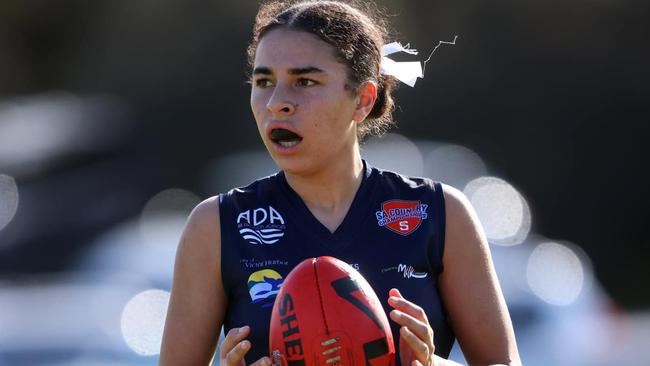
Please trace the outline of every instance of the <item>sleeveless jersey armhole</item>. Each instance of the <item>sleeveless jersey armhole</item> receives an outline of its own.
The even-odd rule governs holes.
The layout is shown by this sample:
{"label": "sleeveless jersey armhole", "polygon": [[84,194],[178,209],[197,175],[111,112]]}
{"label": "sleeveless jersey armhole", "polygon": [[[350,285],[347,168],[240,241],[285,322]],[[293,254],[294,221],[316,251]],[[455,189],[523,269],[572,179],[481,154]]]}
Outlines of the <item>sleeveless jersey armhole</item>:
{"label": "sleeveless jersey armhole", "polygon": [[433,248],[432,252],[435,266],[438,270],[438,276],[444,270],[443,261],[443,257],[445,244],[446,214],[444,194],[442,184],[436,181],[433,185],[434,207],[432,209],[435,220],[435,226]]}

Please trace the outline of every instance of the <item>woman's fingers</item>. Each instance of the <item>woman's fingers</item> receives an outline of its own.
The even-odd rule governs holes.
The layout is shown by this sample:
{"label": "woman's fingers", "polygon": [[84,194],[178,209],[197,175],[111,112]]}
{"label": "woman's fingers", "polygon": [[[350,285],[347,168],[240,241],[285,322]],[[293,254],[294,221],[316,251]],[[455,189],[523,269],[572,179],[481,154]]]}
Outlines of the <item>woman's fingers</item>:
{"label": "woman's fingers", "polygon": [[390,298],[389,296],[388,302],[393,308],[399,310],[416,318],[428,324],[428,320],[426,314],[422,308],[415,304],[407,300],[401,295],[397,289],[393,289],[389,292]]}
{"label": "woman's fingers", "polygon": [[435,352],[434,337],[433,331],[429,323],[425,312],[421,307],[405,299],[398,290],[393,288],[389,292],[388,304],[395,309],[389,313],[391,319],[401,326],[400,333],[400,343],[404,342],[409,348],[411,353],[403,353],[405,350],[400,349],[401,356],[406,354],[406,360],[402,359],[403,363],[407,361],[408,366],[428,366]]}
{"label": "woman's fingers", "polygon": [[[220,354],[221,363],[227,366],[245,366],[244,357],[251,348],[251,342],[245,339],[250,333],[250,326],[244,326],[239,328],[234,328],[229,331],[221,345]],[[269,357],[262,357],[249,366],[271,366],[271,361]]]}
{"label": "woman's fingers", "polygon": [[221,355],[220,353],[221,358],[225,358],[228,352],[231,350],[241,341],[248,335],[250,331],[250,327],[245,326],[238,328],[233,328],[227,333],[221,346]]}
{"label": "woman's fingers", "polygon": [[428,362],[434,351],[428,344],[412,332],[406,327],[401,327],[400,332],[400,337],[405,340],[408,345],[415,354],[415,358],[425,365],[428,365]]}
{"label": "woman's fingers", "polygon": [[228,352],[225,358],[226,365],[231,366],[237,366],[244,365],[244,357],[246,353],[247,353],[251,346],[250,341],[244,340],[240,342]]}
{"label": "woman's fingers", "polygon": [[434,341],[433,343],[434,337],[433,332],[429,324],[417,319],[410,315],[402,312],[398,310],[394,310],[389,313],[391,319],[404,328],[408,329],[410,333],[416,336],[426,344],[433,347]]}
{"label": "woman's fingers", "polygon": [[225,361],[227,366],[239,366],[243,364],[244,357],[252,345],[245,338],[250,332],[250,327],[246,326],[242,326],[244,327],[231,329],[226,336],[221,346],[220,353],[220,359]]}

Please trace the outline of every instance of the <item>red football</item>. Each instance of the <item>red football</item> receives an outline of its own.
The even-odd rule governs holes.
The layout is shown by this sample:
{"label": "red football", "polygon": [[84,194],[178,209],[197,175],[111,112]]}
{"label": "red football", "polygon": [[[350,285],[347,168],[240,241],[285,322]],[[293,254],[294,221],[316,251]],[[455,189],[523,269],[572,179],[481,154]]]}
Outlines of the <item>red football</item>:
{"label": "red football", "polygon": [[274,366],[395,366],[395,351],[392,334],[386,315],[376,294],[366,280],[351,266],[333,257],[319,257],[304,260],[289,273],[276,297],[272,312],[270,327],[270,354]]}

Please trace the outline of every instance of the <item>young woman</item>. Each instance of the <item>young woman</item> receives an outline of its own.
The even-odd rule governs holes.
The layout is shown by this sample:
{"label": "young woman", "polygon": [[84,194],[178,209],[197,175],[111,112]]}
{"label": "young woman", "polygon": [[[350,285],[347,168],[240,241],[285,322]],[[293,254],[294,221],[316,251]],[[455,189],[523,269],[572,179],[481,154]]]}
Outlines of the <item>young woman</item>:
{"label": "young woman", "polygon": [[160,360],[161,365],[207,365],[212,359],[222,324],[227,334],[219,352],[221,366],[268,365],[268,333],[271,305],[283,279],[293,267],[305,258],[331,254],[357,268],[386,302],[385,307],[391,321],[401,366],[443,366],[456,337],[469,364],[520,364],[511,322],[492,264],[488,246],[474,211],[459,191],[424,178],[412,178],[371,167],[361,158],[359,143],[364,134],[386,129],[393,105],[391,94],[396,79],[381,74],[381,50],[386,32],[382,21],[372,18],[371,12],[336,1],[295,1],[289,4],[274,2],[263,5],[258,14],[249,51],[251,71],[251,106],[262,140],[281,172],[199,203],[190,216],[178,249],[173,283]]}

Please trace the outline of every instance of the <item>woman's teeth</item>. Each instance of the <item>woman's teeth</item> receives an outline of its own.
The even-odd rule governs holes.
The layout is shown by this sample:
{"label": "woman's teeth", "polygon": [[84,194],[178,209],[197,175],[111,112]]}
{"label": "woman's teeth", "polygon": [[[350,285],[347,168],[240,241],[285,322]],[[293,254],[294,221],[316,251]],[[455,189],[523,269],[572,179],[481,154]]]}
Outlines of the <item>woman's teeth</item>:
{"label": "woman's teeth", "polygon": [[276,143],[285,148],[290,148],[296,145],[302,141],[302,137],[295,133],[285,129],[279,128],[277,129],[273,129],[270,134],[270,138]]}
{"label": "woman's teeth", "polygon": [[292,147],[296,145],[301,141],[298,140],[294,140],[290,141],[278,141],[278,143],[282,146],[286,148],[288,148]]}

